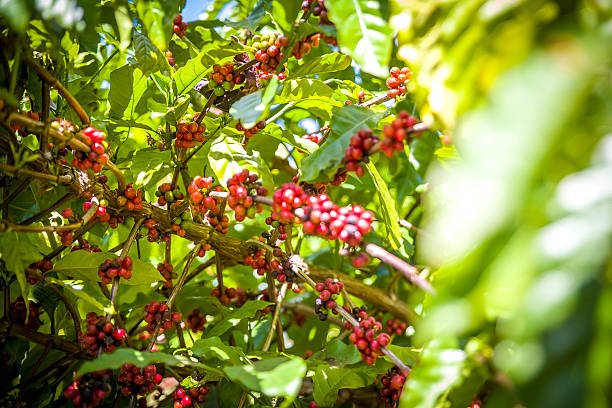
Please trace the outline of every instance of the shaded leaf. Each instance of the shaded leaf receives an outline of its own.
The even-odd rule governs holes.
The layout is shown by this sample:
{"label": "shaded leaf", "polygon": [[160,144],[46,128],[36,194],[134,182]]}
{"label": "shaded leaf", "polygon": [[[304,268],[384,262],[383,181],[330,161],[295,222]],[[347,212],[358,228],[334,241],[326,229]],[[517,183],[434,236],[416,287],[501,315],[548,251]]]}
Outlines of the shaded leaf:
{"label": "shaded leaf", "polygon": [[258,300],[251,300],[253,301],[248,301],[241,307],[230,313],[217,323],[206,330],[204,335],[208,338],[219,336],[223,334],[232,327],[238,324],[241,320],[246,319],[254,318],[258,311],[263,309],[267,306],[273,304],[269,302]]}
{"label": "shaded leaf", "polygon": [[380,207],[380,212],[383,216],[388,235],[389,241],[394,249],[396,250],[402,245],[402,233],[398,222],[399,218],[396,208],[395,201],[389,192],[387,185],[380,175],[374,164],[370,161],[366,165],[376,187],[376,191],[379,199],[378,203]]}
{"label": "shaded leaf", "polygon": [[241,383],[249,389],[261,392],[269,396],[280,396],[295,397],[299,391],[302,383],[302,379],[306,372],[306,363],[300,358],[292,358],[281,357],[258,361],[251,365],[228,367],[224,369],[230,379]]}

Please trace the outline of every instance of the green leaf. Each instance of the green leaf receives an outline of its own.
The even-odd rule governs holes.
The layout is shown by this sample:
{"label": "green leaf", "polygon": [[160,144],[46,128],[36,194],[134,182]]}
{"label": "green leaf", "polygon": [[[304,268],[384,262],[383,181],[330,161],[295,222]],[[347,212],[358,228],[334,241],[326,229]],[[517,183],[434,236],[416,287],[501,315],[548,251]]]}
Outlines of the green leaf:
{"label": "green leaf", "polygon": [[210,148],[209,155],[209,162],[219,182],[224,185],[229,178],[240,171],[245,168],[257,173],[263,181],[263,185],[270,191],[273,191],[274,185],[273,179],[270,170],[260,157],[257,152],[253,152],[253,155],[249,155],[241,144],[233,138],[221,137],[213,142]]}
{"label": "green leaf", "polygon": [[[97,272],[100,265],[107,259],[113,259],[118,256],[113,253],[74,251],[63,257],[60,261],[55,264],[54,270],[63,276],[80,279],[89,282],[93,282],[97,283],[99,279]],[[129,279],[122,279],[121,283],[125,285],[145,285],[154,283],[160,280],[159,272],[150,264],[137,259],[133,259],[133,266],[132,277]]]}
{"label": "green leaf", "polygon": [[230,313],[221,320],[206,330],[205,334],[207,338],[218,336],[223,334],[232,327],[238,324],[241,320],[254,318],[258,311],[263,309],[267,306],[273,304],[269,302],[258,300],[252,300],[246,302],[243,306]]}
{"label": "green leaf", "polygon": [[177,9],[173,0],[135,0],[136,8],[139,18],[142,22],[148,36],[153,44],[161,50],[166,50],[171,37],[173,33],[173,18],[177,13]]}
{"label": "green leaf", "polygon": [[333,406],[337,399],[339,390],[345,388],[353,389],[371,385],[377,375],[378,370],[373,367],[333,367],[323,364],[318,366],[313,377],[313,396],[316,402],[321,406]]}
{"label": "green leaf", "polygon": [[258,361],[251,365],[229,367],[223,368],[230,379],[241,383],[250,390],[261,392],[271,397],[284,396],[292,398],[296,396],[301,387],[302,379],[306,372],[306,364],[302,358],[292,358],[280,357]]}
{"label": "green leaf", "polygon": [[0,0],[0,15],[5,17],[4,21],[8,22],[12,27],[18,31],[23,32],[27,26],[30,15],[27,4],[25,0]]}
{"label": "green leaf", "polygon": [[34,286],[32,292],[37,302],[41,303],[45,311],[50,318],[52,318],[55,310],[60,302],[59,296],[51,289],[40,282],[37,282]]}
{"label": "green leaf", "polygon": [[193,88],[208,72],[212,71],[212,65],[219,63],[223,63],[225,58],[231,57],[246,52],[250,49],[243,45],[234,41],[217,41],[206,45],[196,57],[189,59],[185,66],[178,69],[174,76],[177,92],[177,97],[182,95]]}
{"label": "green leaf", "polygon": [[328,103],[333,94],[333,89],[318,79],[308,79],[286,80],[282,82],[282,88],[274,100],[274,103],[279,103],[281,104],[290,102],[306,100],[319,100],[323,102]]}
{"label": "green leaf", "polygon": [[318,146],[315,142],[305,139],[296,135],[292,132],[284,129],[279,126],[275,123],[269,123],[261,133],[266,134],[276,139],[289,144],[292,146],[310,153],[316,150]]}
{"label": "green leaf", "polygon": [[94,360],[85,362],[78,370],[78,375],[103,369],[115,369],[119,368],[125,363],[131,363],[139,367],[144,367],[151,364],[158,363],[162,363],[171,366],[178,366],[180,367],[191,366],[210,369],[212,371],[218,371],[200,363],[195,362],[185,357],[178,355],[173,356],[160,352],[143,352],[128,348],[120,348],[111,353],[104,353]]}
{"label": "green leaf", "polygon": [[110,113],[112,118],[119,119],[127,119],[132,120],[136,119],[135,110],[136,106],[145,92],[147,87],[147,78],[140,69],[130,65],[126,65],[114,71],[110,74],[110,89],[108,98],[110,105]]}
{"label": "green leaf", "polygon": [[202,357],[206,359],[215,358],[225,362],[227,361],[233,364],[250,363],[250,361],[246,356],[240,347],[228,346],[221,341],[219,337],[212,337],[199,339],[192,346],[191,350],[195,356]]}
{"label": "green leaf", "polygon": [[120,40],[119,47],[121,50],[125,50],[130,44],[132,39],[131,32],[132,34],[133,23],[131,15],[129,11],[127,1],[122,4],[116,0],[113,5],[115,19],[119,33]]}
{"label": "green leaf", "polygon": [[338,366],[352,364],[361,361],[361,355],[357,349],[353,344],[347,344],[339,340],[333,339],[322,352],[313,354],[313,358],[321,360],[325,360],[332,364]]}
{"label": "green leaf", "polygon": [[292,79],[307,76],[330,72],[341,71],[345,69],[351,65],[352,58],[348,55],[337,52],[333,52],[313,59],[301,65],[288,76],[288,79]]}
{"label": "green leaf", "polygon": [[301,8],[302,0],[273,0],[272,13],[274,20],[286,35],[292,32],[294,24],[298,16],[298,13],[301,13]]}
{"label": "green leaf", "polygon": [[336,24],[338,42],[343,52],[352,55],[363,71],[381,77],[385,77],[389,75],[388,66],[392,49],[393,31],[378,9],[379,3],[366,0],[327,0],[325,4],[328,10],[329,18]]}
{"label": "green leaf", "polygon": [[239,21],[234,22],[226,20],[221,23],[236,29],[245,29],[254,32],[257,28],[261,20],[265,15],[266,9],[268,9],[271,1],[269,0],[260,0],[252,11],[247,18]]}
{"label": "green leaf", "polygon": [[267,109],[267,105],[263,103],[263,90],[260,90],[244,96],[237,100],[230,108],[230,114],[235,118],[241,121],[241,122],[245,128],[251,128],[255,126]]}
{"label": "green leaf", "polygon": [[455,382],[459,380],[461,371],[463,367],[466,357],[465,352],[461,350],[441,347],[433,341],[424,348],[418,364],[413,367],[409,380],[405,384],[401,398],[400,408],[431,408],[435,407],[439,397],[452,387]]}
{"label": "green leaf", "polygon": [[134,35],[134,47],[136,58],[142,71],[147,73],[155,70],[155,69],[158,64],[158,59],[161,55],[159,49],[152,44],[148,37],[141,33],[137,32]]}
{"label": "green leaf", "polygon": [[47,277],[46,280],[67,290],[74,296],[93,307],[100,312],[109,313],[113,312],[113,308],[108,298],[102,295],[101,291],[94,285],[89,284],[82,280],[61,280],[50,277]]}
{"label": "green leaf", "polygon": [[396,250],[402,245],[402,236],[400,227],[398,222],[399,218],[396,208],[395,201],[389,192],[387,185],[380,175],[373,162],[371,161],[366,164],[366,166],[374,182],[379,200],[380,212],[382,214],[388,235],[389,241],[394,249]]}
{"label": "green leaf", "polygon": [[32,263],[39,260],[40,254],[37,248],[32,242],[30,236],[26,233],[19,234],[13,231],[0,233],[0,257],[5,263],[6,270],[10,271],[15,273],[20,287],[22,296],[26,299],[28,292],[28,287],[26,279],[25,268]]}
{"label": "green leaf", "polygon": [[351,105],[342,107],[333,115],[332,124],[332,131],[327,141],[322,145],[310,156],[304,159],[302,163],[302,178],[305,182],[314,180],[322,173],[333,176],[333,173],[340,164],[346,148],[349,144],[350,138],[353,134],[362,129],[375,128],[377,122],[382,116],[382,114],[377,114],[368,109]]}

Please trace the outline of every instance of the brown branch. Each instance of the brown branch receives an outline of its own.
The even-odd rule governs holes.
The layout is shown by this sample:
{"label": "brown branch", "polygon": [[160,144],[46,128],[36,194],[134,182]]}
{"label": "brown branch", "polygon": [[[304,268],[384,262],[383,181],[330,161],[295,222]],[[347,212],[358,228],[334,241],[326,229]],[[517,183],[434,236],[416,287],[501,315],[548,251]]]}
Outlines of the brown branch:
{"label": "brown branch", "polygon": [[246,64],[241,65],[234,70],[234,73],[237,74],[241,73],[241,72],[245,71],[251,67],[257,64],[259,62],[255,59],[252,59],[245,63]]}
{"label": "brown branch", "polygon": [[[315,316],[317,315],[314,308],[299,302],[282,302],[282,308],[296,311],[294,312],[308,314]],[[333,324],[337,326],[344,327],[344,325],[342,321],[332,316],[328,316],[326,322]]]}
{"label": "brown branch", "polygon": [[212,93],[203,109],[198,115],[196,122],[199,126],[200,125],[206,115],[206,114],[213,104],[216,98],[216,94]]}
{"label": "brown branch", "polygon": [[48,214],[62,206],[69,201],[74,198],[73,193],[67,193],[52,205],[29,218],[21,222],[19,225],[29,225],[42,219]]}
{"label": "brown branch", "polygon": [[[2,208],[3,214],[3,219],[8,219],[8,207],[11,201],[17,197],[25,188],[27,188],[32,179],[31,177],[26,177],[12,192],[5,197],[3,196]],[[4,192],[8,192],[8,187],[4,187]]]}
{"label": "brown branch", "polygon": [[421,288],[431,294],[435,294],[435,291],[429,282],[421,277],[417,268],[411,265],[392,254],[391,254],[382,248],[374,244],[369,243],[364,245],[363,246],[364,250],[371,256],[379,259],[401,272],[408,281]]}
{"label": "brown branch", "polygon": [[362,103],[356,106],[364,107],[368,107],[379,104],[383,103],[389,100],[394,99],[394,97],[391,97],[385,94],[385,95],[380,96],[369,100]]}
{"label": "brown branch", "polygon": [[216,264],[216,268],[217,282],[220,296],[224,294],[223,287],[223,266],[222,259],[217,253],[215,256]]}
{"label": "brown branch", "polygon": [[51,343],[48,343],[43,351],[41,355],[38,359],[25,380],[21,383],[16,405],[17,407],[21,406],[21,402],[24,394],[31,382],[34,376],[44,361],[47,357],[52,345]]}
{"label": "brown branch", "polygon": [[[54,336],[37,332],[21,325],[14,324],[7,330],[7,335],[14,335],[45,346],[50,343],[52,344],[52,348],[76,355],[82,354],[82,350],[79,344]],[[82,357],[86,357],[84,354]]]}
{"label": "brown branch", "polygon": [[38,172],[29,170],[22,168],[18,168],[14,166],[2,163],[0,163],[0,168],[6,172],[13,173],[17,176],[18,175],[26,175],[32,177],[55,182],[61,184],[67,184],[72,181],[72,177],[69,175],[57,176],[45,173]]}
{"label": "brown branch", "polygon": [[90,118],[73,95],[55,78],[46,70],[36,62],[33,58],[26,56],[24,60],[39,76],[44,82],[57,89],[58,93],[64,97],[68,103],[75,111],[81,120],[83,124],[87,125],[90,124]]}
{"label": "brown branch", "polygon": [[45,282],[46,286],[50,288],[60,299],[64,304],[66,308],[71,316],[75,329],[75,341],[78,342],[80,337],[82,333],[80,323],[80,318],[76,310],[64,294],[57,288],[52,284]]}
{"label": "brown branch", "polygon": [[403,219],[401,219],[397,222],[399,222],[400,226],[414,231],[420,234],[425,234],[425,231],[415,226],[411,223]]}

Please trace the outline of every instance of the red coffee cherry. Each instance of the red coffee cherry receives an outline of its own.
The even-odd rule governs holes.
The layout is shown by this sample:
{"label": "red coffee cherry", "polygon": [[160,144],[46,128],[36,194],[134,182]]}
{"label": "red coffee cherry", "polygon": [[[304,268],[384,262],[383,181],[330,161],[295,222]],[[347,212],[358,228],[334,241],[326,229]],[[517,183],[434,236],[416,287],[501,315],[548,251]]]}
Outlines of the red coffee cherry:
{"label": "red coffee cherry", "polygon": [[218,298],[220,303],[225,306],[232,305],[236,307],[241,307],[247,300],[247,296],[245,291],[241,287],[235,288],[237,289],[224,287],[223,289],[223,293],[219,292],[219,288],[215,288],[211,291],[211,295]]}
{"label": "red coffee cherry", "polygon": [[164,287],[167,288],[172,288],[173,284],[172,279],[176,278],[177,274],[173,272],[173,266],[170,264],[163,261],[162,263],[158,264],[157,269],[160,273],[164,279]]}
{"label": "red coffee cherry", "polygon": [[64,396],[72,401],[76,407],[94,407],[101,403],[104,399],[110,395],[111,389],[110,381],[113,376],[112,370],[102,370],[84,374],[76,379],[64,392]]}
{"label": "red coffee cherry", "polygon": [[189,148],[197,146],[197,142],[204,143],[205,139],[204,133],[206,129],[205,125],[196,123],[198,114],[192,116],[190,115],[186,116],[182,121],[178,123],[176,135],[175,146],[178,148]]}
{"label": "red coffee cherry", "polygon": [[21,295],[16,300],[9,305],[9,313],[10,319],[13,324],[21,325],[33,330],[38,330],[38,329],[42,323],[39,318],[39,317],[42,312],[40,309],[40,305],[33,302],[34,301],[29,301],[29,315],[27,310],[25,301]]}
{"label": "red coffee cherry", "polygon": [[407,328],[407,324],[397,319],[389,319],[388,321],[387,319],[385,330],[387,334],[392,335],[394,334],[399,336],[404,334]]}
{"label": "red coffee cherry", "polygon": [[[387,346],[390,342],[390,337],[385,333],[379,333],[382,329],[382,325],[372,317],[368,317],[365,308],[356,308],[351,312],[359,321],[359,326],[354,327],[349,322],[345,322],[345,328],[350,329],[351,327],[353,331],[348,338],[357,348],[360,351],[362,358],[366,364],[371,365],[375,364],[376,358],[383,355],[381,350],[381,346]],[[345,310],[350,311],[349,307],[345,307]]]}
{"label": "red coffee cherry", "polygon": [[111,283],[114,278],[119,277],[126,279],[130,279],[132,275],[133,261],[128,255],[122,260],[119,256],[113,260],[107,260],[99,266],[98,272],[98,276],[100,277],[103,284],[107,284]]}
{"label": "red coffee cherry", "polygon": [[234,175],[227,181],[227,186],[229,193],[227,203],[235,212],[235,216],[236,221],[242,221],[246,218],[255,218],[256,214],[260,213],[263,209],[261,204],[255,203],[253,197],[256,195],[263,196],[267,195],[267,189],[263,187],[258,175],[255,173],[251,173],[246,169]]}
{"label": "red coffee cherry", "polygon": [[129,183],[126,188],[125,192],[117,197],[117,204],[121,207],[125,207],[129,211],[139,211],[143,209],[143,205],[142,190],[140,189],[137,190],[133,188],[133,183]]}
{"label": "red coffee cherry", "polygon": [[371,260],[369,256],[365,253],[362,252],[355,255],[351,258],[351,264],[356,268],[362,268],[366,266],[370,263]]}
{"label": "red coffee cherry", "polygon": [[299,60],[303,58],[303,57],[311,52],[312,48],[318,46],[321,38],[321,33],[316,33],[303,38],[296,43],[292,49],[292,56]]}
{"label": "red coffee cherry", "polygon": [[381,150],[389,157],[391,157],[395,151],[402,151],[404,148],[404,141],[410,142],[413,137],[420,137],[420,134],[414,134],[413,126],[419,123],[417,119],[409,114],[405,111],[401,111],[395,120],[390,124],[386,125],[383,131],[385,138],[381,144]]}
{"label": "red coffee cherry", "polygon": [[381,387],[379,391],[379,400],[384,403],[385,408],[397,408],[402,390],[408,374],[407,372],[402,372],[396,365],[385,374],[381,376],[380,381]]}
{"label": "red coffee cherry", "polygon": [[364,174],[364,170],[360,163],[368,163],[369,159],[370,149],[378,143],[379,141],[378,137],[371,132],[373,131],[363,129],[351,136],[349,145],[345,150],[345,156],[343,159],[343,164],[345,162],[346,170],[350,172],[352,171],[356,173],[358,177],[362,177]]}
{"label": "red coffee cherry", "polygon": [[235,128],[239,131],[245,132],[244,133],[244,135],[247,140],[254,136],[256,134],[261,130],[265,128],[266,124],[265,120],[259,121],[256,125],[251,128],[245,128],[239,120]]}
{"label": "red coffee cherry", "polygon": [[79,131],[76,135],[77,138],[90,147],[91,151],[89,152],[80,151],[73,148],[73,155],[72,166],[84,171],[91,170],[95,173],[100,173],[104,164],[108,162],[109,158],[108,154],[104,152],[108,149],[108,143],[104,140],[105,136],[105,133],[90,126],[83,130]]}
{"label": "red coffee cherry", "polygon": [[71,251],[84,250],[90,252],[102,252],[101,249],[95,246],[90,244],[87,240],[83,239],[81,243],[83,244],[79,243],[71,248]]}
{"label": "red coffee cherry", "polygon": [[174,23],[173,27],[173,31],[178,37],[183,38],[188,27],[188,25],[186,22],[182,21],[182,16],[179,12],[179,14],[175,16],[173,23]]}
{"label": "red coffee cherry", "polygon": [[206,315],[201,315],[199,309],[195,309],[191,312],[190,312],[185,321],[188,328],[194,332],[198,332],[199,331],[204,332],[206,323]]}
{"label": "red coffee cherry", "polygon": [[408,67],[399,68],[394,66],[390,71],[391,76],[386,79],[386,84],[389,89],[386,94],[390,97],[395,97],[405,95],[406,91],[406,86],[409,81],[411,76],[411,72]]}
{"label": "red coffee cherry", "polygon": [[104,316],[100,316],[93,312],[89,312],[86,317],[86,324],[87,326],[85,331],[80,339],[82,348],[88,351],[90,355],[95,355],[101,349],[106,352],[111,352],[124,344],[127,337],[125,330],[119,328],[115,328],[111,322],[107,322]]}
{"label": "red coffee cherry", "polygon": [[158,373],[155,365],[150,365],[143,368],[140,368],[130,363],[124,363],[121,367],[121,371],[117,379],[118,384],[121,386],[120,391],[123,396],[128,396],[132,395],[137,396],[143,396],[154,391],[161,382],[162,380],[162,375]]}

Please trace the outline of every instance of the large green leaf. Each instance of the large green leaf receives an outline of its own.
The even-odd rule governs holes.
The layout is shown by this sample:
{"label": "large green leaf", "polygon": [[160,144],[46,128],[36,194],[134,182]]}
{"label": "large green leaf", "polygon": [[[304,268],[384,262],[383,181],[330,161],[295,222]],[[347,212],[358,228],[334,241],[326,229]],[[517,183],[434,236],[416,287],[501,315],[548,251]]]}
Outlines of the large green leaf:
{"label": "large green leaf", "polygon": [[365,72],[382,77],[388,76],[388,65],[391,55],[393,35],[393,30],[382,17],[379,3],[366,0],[328,0],[324,3],[328,9],[329,18],[336,24],[338,41],[342,50],[352,55]]}
{"label": "large green leaf", "polygon": [[253,155],[249,155],[241,144],[233,138],[221,137],[212,143],[208,156],[209,162],[219,182],[224,185],[229,178],[243,169],[247,169],[258,174],[262,180],[264,185],[269,191],[273,191],[274,183],[270,170],[255,151]]}
{"label": "large green leaf", "polygon": [[313,377],[313,396],[316,402],[321,406],[333,406],[338,396],[338,391],[344,388],[353,389],[367,386],[373,383],[373,382],[379,374],[387,370],[389,365],[386,362],[376,363],[376,366],[356,366],[346,367],[331,366],[324,364],[318,366]]}
{"label": "large green leaf", "polygon": [[78,370],[79,375],[85,373],[105,369],[116,369],[120,367],[125,363],[131,363],[139,367],[144,367],[151,364],[158,363],[162,363],[171,366],[177,366],[182,367],[187,366],[191,366],[210,369],[212,371],[218,371],[185,357],[178,355],[173,356],[162,352],[143,352],[128,348],[121,348],[111,353],[104,353],[94,360],[85,362]]}
{"label": "large green leaf", "polygon": [[135,120],[137,116],[135,110],[140,100],[147,88],[147,78],[140,69],[130,65],[126,65],[112,72],[110,76],[110,90],[109,94],[110,112],[112,118],[119,119]]}
{"label": "large green leaf", "polygon": [[27,233],[19,233],[13,231],[9,232],[4,232],[0,234],[0,257],[4,262],[7,270],[16,274],[23,298],[26,298],[28,293],[26,278],[25,269],[30,263],[40,260],[40,253],[35,245],[32,243],[31,238]]}
{"label": "large green leaf", "polygon": [[220,321],[206,330],[205,335],[209,338],[222,335],[223,334],[232,327],[238,324],[241,320],[255,317],[256,313],[272,303],[259,300],[251,300],[253,301],[248,301],[241,307],[228,314]]}
{"label": "large green leaf", "polygon": [[212,337],[208,338],[203,338],[196,341],[192,346],[191,350],[195,356],[202,357],[206,359],[214,358],[225,362],[229,362],[233,364],[250,363],[250,361],[240,347],[229,346],[223,343],[219,337]]}
{"label": "large green leaf", "polygon": [[207,73],[211,71],[214,64],[221,63],[223,59],[245,52],[249,49],[236,41],[218,41],[206,45],[195,58],[189,59],[185,66],[178,69],[174,76],[174,80],[176,85],[177,97],[182,95],[193,88]]}
{"label": "large green leaf", "polygon": [[173,33],[173,19],[178,11],[174,0],[135,0],[136,8],[139,18],[142,22],[148,36],[153,44],[161,50],[166,50],[171,37]]}
{"label": "large green leaf", "polygon": [[464,351],[458,349],[441,347],[438,343],[432,342],[427,345],[424,349],[417,365],[413,367],[409,380],[405,384],[401,398],[400,408],[431,408],[435,407],[440,396],[447,392],[460,378],[460,374],[467,356]]}
{"label": "large green leaf", "polygon": [[29,19],[30,14],[28,8],[26,0],[0,0],[0,15],[5,17],[5,21],[6,21],[15,29],[19,31],[23,31],[26,27]]}
{"label": "large green leaf", "polygon": [[379,173],[375,165],[371,161],[366,164],[366,166],[374,182],[379,200],[378,204],[380,208],[388,234],[389,241],[394,249],[398,249],[402,243],[402,236],[399,224],[399,217],[396,208],[396,204],[387,187],[387,185]]}
{"label": "large green leaf", "polygon": [[230,379],[241,383],[249,389],[261,392],[271,397],[282,396],[292,398],[296,396],[300,389],[302,384],[302,379],[306,372],[306,364],[302,358],[292,358],[281,357],[262,360],[251,365],[247,365],[228,367],[224,369]]}
{"label": "large green leaf", "polygon": [[300,101],[307,99],[319,100],[323,103],[328,103],[333,94],[333,89],[318,79],[296,79],[292,80],[286,80],[282,82],[282,88],[279,92],[274,100],[274,103],[284,103]]}
{"label": "large green leaf", "polygon": [[282,30],[284,34],[288,35],[292,31],[296,20],[300,11],[302,2],[301,0],[273,0],[272,13],[275,21]]}
{"label": "large green leaf", "polygon": [[309,61],[301,65],[288,76],[288,79],[300,78],[306,76],[343,70],[350,66],[352,59],[350,56],[337,52],[332,52],[334,53],[325,54]]}
{"label": "large green leaf", "polygon": [[91,310],[92,306],[96,311],[106,313],[111,313],[113,310],[112,304],[110,303],[109,299],[102,295],[102,294],[98,287],[82,280],[66,279],[63,280],[47,277],[46,281],[53,283],[63,288],[68,291],[77,298],[88,304],[88,310]]}
{"label": "large green leaf", "polygon": [[134,47],[136,58],[143,72],[149,72],[154,71],[158,63],[158,58],[162,56],[158,48],[153,44],[151,42],[146,35],[136,32],[134,35]]}
{"label": "large green leaf", "polygon": [[334,115],[332,121],[332,131],[327,141],[322,145],[310,156],[302,161],[302,179],[305,181],[315,180],[322,173],[326,173],[329,177],[340,164],[350,140],[351,135],[362,129],[366,129],[375,128],[377,122],[382,116],[382,114],[377,114],[368,109],[351,105],[340,108]]}

